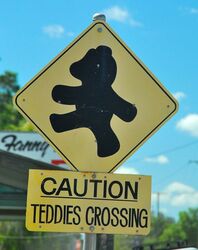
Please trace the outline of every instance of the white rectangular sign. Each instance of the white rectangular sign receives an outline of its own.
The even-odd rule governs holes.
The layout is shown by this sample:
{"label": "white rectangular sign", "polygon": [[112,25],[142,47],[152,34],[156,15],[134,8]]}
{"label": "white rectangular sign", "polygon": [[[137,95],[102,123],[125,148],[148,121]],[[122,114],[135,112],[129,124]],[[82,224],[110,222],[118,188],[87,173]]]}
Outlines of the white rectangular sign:
{"label": "white rectangular sign", "polygon": [[69,168],[65,163],[49,144],[37,133],[31,132],[25,132],[1,131],[0,134],[0,149],[9,152],[20,155],[37,160],[45,162],[51,164],[67,168]]}

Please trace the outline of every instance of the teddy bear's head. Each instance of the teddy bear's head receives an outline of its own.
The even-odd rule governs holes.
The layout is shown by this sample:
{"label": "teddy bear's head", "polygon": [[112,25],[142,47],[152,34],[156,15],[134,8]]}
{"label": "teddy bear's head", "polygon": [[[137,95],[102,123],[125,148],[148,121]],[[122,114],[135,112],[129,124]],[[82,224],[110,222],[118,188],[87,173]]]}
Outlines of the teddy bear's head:
{"label": "teddy bear's head", "polygon": [[109,47],[102,45],[100,46],[99,46],[95,49],[90,49],[82,59],[78,61],[73,63],[70,67],[70,71],[73,76],[78,79],[82,81],[82,85],[87,85],[85,86],[93,85],[97,88],[103,88],[111,86],[116,76],[117,68],[115,60],[112,56],[112,51]]}

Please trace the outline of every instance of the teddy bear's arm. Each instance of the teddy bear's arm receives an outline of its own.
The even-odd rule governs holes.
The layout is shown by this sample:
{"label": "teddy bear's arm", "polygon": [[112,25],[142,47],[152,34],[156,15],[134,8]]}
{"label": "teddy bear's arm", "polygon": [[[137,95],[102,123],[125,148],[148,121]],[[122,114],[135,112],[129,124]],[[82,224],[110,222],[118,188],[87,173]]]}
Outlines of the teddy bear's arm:
{"label": "teddy bear's arm", "polygon": [[81,99],[82,95],[82,90],[83,90],[81,86],[74,87],[63,85],[57,85],[53,88],[52,93],[52,97],[54,101],[63,104],[78,104]]}
{"label": "teddy bear's arm", "polygon": [[109,103],[114,114],[116,115],[121,119],[127,122],[129,122],[133,120],[137,114],[137,108],[132,104],[123,99],[114,92],[114,93],[111,99],[111,102]]}

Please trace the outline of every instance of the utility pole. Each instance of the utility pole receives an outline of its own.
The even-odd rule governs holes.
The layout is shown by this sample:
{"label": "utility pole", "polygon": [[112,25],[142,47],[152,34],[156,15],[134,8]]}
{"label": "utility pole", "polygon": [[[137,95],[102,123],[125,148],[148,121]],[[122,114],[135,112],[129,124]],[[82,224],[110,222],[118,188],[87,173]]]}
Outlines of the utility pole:
{"label": "utility pole", "polygon": [[159,217],[160,211],[160,192],[157,192],[157,217]]}
{"label": "utility pole", "polygon": [[156,203],[157,201],[157,217],[159,217],[160,213],[160,197],[162,194],[166,194],[163,192],[157,192],[153,194],[156,194],[157,198]]}

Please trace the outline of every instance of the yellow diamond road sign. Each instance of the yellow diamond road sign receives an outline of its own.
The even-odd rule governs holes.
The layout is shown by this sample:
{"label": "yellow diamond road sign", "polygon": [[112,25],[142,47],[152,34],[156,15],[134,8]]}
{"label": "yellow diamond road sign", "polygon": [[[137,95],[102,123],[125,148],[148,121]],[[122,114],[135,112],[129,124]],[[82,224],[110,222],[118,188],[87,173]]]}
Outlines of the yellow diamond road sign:
{"label": "yellow diamond road sign", "polygon": [[112,172],[132,154],[177,111],[177,102],[155,77],[124,43],[111,29],[105,22],[95,21],[62,52],[18,92],[15,98],[15,103],[20,112],[33,123],[38,130],[73,170],[85,171]]}

